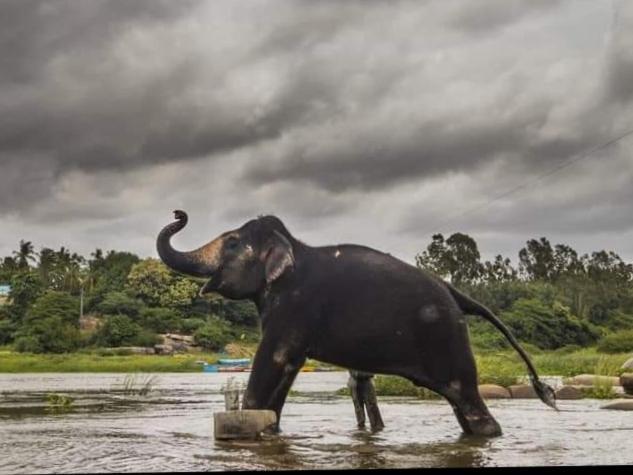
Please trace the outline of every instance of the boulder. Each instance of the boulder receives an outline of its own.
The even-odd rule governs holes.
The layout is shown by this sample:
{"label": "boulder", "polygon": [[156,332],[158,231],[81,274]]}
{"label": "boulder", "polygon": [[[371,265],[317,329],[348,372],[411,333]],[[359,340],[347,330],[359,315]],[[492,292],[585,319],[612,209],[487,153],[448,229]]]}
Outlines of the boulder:
{"label": "boulder", "polygon": [[629,359],[622,365],[621,369],[633,372],[633,357]]}
{"label": "boulder", "polygon": [[173,354],[174,350],[172,346],[170,345],[162,344],[158,344],[154,346],[155,352],[156,354],[163,355],[169,355]]}
{"label": "boulder", "polygon": [[214,413],[214,437],[219,440],[242,439],[257,439],[263,431],[273,426],[277,421],[275,412],[270,410],[234,410]]}
{"label": "boulder", "polygon": [[601,407],[602,409],[623,410],[633,411],[633,400],[629,399],[619,399],[621,400],[616,400],[609,403]]}
{"label": "boulder", "polygon": [[572,386],[564,386],[555,391],[556,399],[561,400],[569,400],[582,399],[584,396],[582,392],[578,387]]}
{"label": "boulder", "polygon": [[498,399],[511,398],[510,392],[504,387],[492,384],[483,384],[478,387],[481,397],[485,399]]}
{"label": "boulder", "polygon": [[583,374],[575,376],[569,380],[569,384],[574,385],[594,386],[596,384],[607,384],[609,383],[614,386],[620,386],[620,381],[618,377],[606,376],[587,374]]}
{"label": "boulder", "polygon": [[534,386],[528,385],[512,385],[508,387],[508,389],[512,398],[523,399],[531,399],[538,398],[536,392],[533,387]]}
{"label": "boulder", "polygon": [[624,392],[627,394],[633,394],[633,372],[629,373],[623,373],[620,377],[620,384],[623,388]]}

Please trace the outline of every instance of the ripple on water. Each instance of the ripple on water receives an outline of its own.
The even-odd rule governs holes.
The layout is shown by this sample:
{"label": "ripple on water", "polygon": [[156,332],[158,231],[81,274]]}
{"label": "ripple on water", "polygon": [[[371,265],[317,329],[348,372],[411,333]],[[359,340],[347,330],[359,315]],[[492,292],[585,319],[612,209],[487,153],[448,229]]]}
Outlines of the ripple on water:
{"label": "ripple on water", "polygon": [[[126,375],[0,375],[0,386],[13,389],[3,392],[0,398],[0,473],[105,472],[298,469],[307,468],[470,467],[491,466],[633,464],[633,453],[613,448],[629,446],[633,422],[614,411],[600,410],[601,401],[560,401],[561,412],[556,413],[537,400],[507,401],[489,401],[488,405],[504,430],[504,436],[490,440],[463,437],[450,406],[442,401],[421,401],[413,399],[379,398],[386,428],[379,434],[357,429],[350,398],[333,396],[333,392],[347,383],[347,373],[312,373],[299,376],[296,387],[300,393],[289,397],[282,419],[283,433],[257,442],[220,442],[213,439],[212,412],[223,409],[223,398],[220,389],[227,375],[199,374],[161,375],[156,389],[148,398],[130,398],[112,389]],[[47,392],[67,393],[75,398],[76,409],[66,414],[53,414],[29,409],[37,406],[43,409]]]}

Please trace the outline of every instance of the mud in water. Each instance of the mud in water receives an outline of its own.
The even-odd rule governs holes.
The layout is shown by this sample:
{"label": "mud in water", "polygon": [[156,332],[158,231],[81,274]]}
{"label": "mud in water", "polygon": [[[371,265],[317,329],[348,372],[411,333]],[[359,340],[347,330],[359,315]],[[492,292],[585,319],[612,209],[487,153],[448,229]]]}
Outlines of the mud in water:
{"label": "mud in water", "polygon": [[[602,400],[559,401],[560,412],[553,411],[537,400],[494,400],[487,403],[504,430],[503,437],[486,440],[463,437],[449,405],[443,401],[423,401],[406,398],[378,397],[386,428],[377,434],[356,428],[353,406],[348,397],[334,395],[334,391],[347,383],[347,373],[300,373],[286,404],[282,418],[282,433],[257,442],[220,442],[213,439],[212,412],[225,409],[221,388],[230,375],[246,383],[249,374],[202,373],[158,374],[151,392],[146,396],[134,395],[125,390],[125,374],[0,374],[0,473],[106,472],[299,469],[346,468],[525,466],[633,464],[633,453],[629,449],[633,428],[633,414],[626,412],[601,410]],[[46,398],[51,392],[74,398],[71,407],[55,408]]]}

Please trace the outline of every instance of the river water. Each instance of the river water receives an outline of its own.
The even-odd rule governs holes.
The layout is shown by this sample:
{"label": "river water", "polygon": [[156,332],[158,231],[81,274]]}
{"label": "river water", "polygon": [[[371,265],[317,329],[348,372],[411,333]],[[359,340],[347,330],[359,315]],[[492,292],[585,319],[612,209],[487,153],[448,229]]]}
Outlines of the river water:
{"label": "river water", "polygon": [[[231,376],[246,383],[248,373],[202,373],[158,374],[148,396],[128,396],[122,390],[126,374],[0,374],[0,473],[99,472],[304,469],[514,466],[533,466],[633,464],[630,442],[633,435],[633,413],[600,409],[604,402],[595,400],[559,401],[560,412],[553,411],[537,400],[490,400],[488,406],[503,428],[504,436],[487,440],[464,438],[449,405],[443,401],[422,401],[410,398],[378,397],[386,428],[377,434],[357,429],[351,399],[333,393],[347,382],[347,372],[300,373],[284,408],[281,421],[282,433],[257,442],[220,442],[213,439],[213,412],[225,409],[221,388]],[[46,397],[48,393],[70,395],[74,400],[71,411],[58,413],[47,410]]]}

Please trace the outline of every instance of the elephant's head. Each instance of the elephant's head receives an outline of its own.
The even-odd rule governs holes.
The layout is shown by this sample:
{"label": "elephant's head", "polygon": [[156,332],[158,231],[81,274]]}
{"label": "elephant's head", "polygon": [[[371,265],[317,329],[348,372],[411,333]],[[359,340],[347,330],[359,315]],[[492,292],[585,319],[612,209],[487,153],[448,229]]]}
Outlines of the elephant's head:
{"label": "elephant's head", "polygon": [[201,289],[200,294],[215,291],[226,297],[234,299],[252,298],[266,286],[294,268],[295,262],[293,248],[295,241],[278,218],[271,216],[265,216],[250,221],[237,229],[225,232],[213,240],[197,249],[187,252],[176,251],[170,244],[171,237],[187,225],[188,217],[184,211],[174,211],[176,221],[164,227],[157,238],[157,251],[163,262],[172,269],[185,274],[209,279]]}

